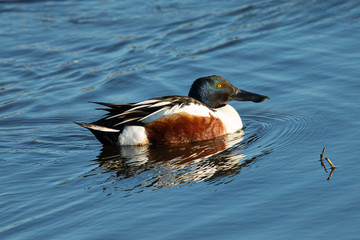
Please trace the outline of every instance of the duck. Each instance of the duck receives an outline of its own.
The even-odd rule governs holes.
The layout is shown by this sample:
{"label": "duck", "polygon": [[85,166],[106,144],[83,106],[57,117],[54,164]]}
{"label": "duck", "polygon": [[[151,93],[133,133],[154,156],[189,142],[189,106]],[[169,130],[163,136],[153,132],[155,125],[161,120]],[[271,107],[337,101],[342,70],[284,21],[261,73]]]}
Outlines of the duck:
{"label": "duck", "polygon": [[116,104],[100,102],[91,102],[103,106],[95,109],[99,110],[103,110],[107,112],[102,118],[92,123],[76,122],[75,123],[91,131],[100,142],[104,145],[147,145],[188,143],[202,141],[211,139],[233,133],[242,129],[243,124],[239,114],[232,106],[226,103],[230,101],[250,101],[258,103],[269,100],[269,97],[262,95],[246,91],[233,86],[229,81],[218,75],[210,75],[212,76],[201,77],[197,79],[192,83],[188,96],[182,96],[176,95],[151,98],[143,101],[125,104]]}

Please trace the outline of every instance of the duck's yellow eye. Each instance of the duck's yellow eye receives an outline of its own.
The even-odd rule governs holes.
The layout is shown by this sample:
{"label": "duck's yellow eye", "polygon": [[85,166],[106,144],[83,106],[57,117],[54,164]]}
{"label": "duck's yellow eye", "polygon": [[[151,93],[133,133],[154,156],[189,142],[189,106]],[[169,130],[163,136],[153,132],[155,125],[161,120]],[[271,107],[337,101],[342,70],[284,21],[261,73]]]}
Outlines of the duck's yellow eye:
{"label": "duck's yellow eye", "polygon": [[223,86],[221,84],[217,84],[217,88],[221,88]]}

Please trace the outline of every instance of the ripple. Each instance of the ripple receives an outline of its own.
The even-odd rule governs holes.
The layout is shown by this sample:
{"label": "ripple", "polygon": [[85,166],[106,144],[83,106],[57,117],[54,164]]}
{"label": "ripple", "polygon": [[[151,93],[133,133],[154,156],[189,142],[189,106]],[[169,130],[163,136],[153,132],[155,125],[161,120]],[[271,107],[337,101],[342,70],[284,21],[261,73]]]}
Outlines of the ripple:
{"label": "ripple", "polygon": [[321,112],[314,115],[299,113],[301,114],[282,113],[268,112],[261,115],[257,114],[244,116],[245,122],[247,123],[245,128],[248,136],[256,135],[257,138],[248,137],[248,145],[252,144],[261,137],[262,143],[265,142],[265,145],[270,145],[275,148],[282,148],[291,146],[306,141],[317,139],[324,139],[335,133],[337,130],[333,129],[334,124],[338,125],[341,120],[335,116],[327,112]]}

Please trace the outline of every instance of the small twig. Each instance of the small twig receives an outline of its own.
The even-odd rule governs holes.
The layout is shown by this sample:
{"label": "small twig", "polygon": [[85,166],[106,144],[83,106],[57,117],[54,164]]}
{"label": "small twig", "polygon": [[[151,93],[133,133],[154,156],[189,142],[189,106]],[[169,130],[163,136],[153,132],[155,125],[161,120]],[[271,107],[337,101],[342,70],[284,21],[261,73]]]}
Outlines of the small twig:
{"label": "small twig", "polygon": [[324,151],[325,153],[325,147],[324,147],[321,155],[320,156],[320,160],[321,164],[326,172],[328,172],[328,170],[325,165],[323,161]]}
{"label": "small twig", "polygon": [[[329,164],[331,167],[331,171],[329,175],[327,180],[330,180],[332,178],[333,174],[334,171],[336,167],[334,165],[328,157],[325,157],[325,159]],[[325,165],[323,159],[324,159],[324,155],[325,151],[326,148],[324,147],[322,152],[320,156],[320,160],[321,164],[326,172],[328,172],[328,170]]]}
{"label": "small twig", "polygon": [[332,168],[332,169],[327,180],[330,180],[332,176],[335,169],[336,168]]}
{"label": "small twig", "polygon": [[331,162],[329,158],[325,157],[325,158],[331,166],[332,169],[335,169],[335,167],[333,163]]}
{"label": "small twig", "polygon": [[326,148],[324,147],[321,155],[320,156],[320,161],[324,160],[323,159],[324,153]]}
{"label": "small twig", "polygon": [[328,172],[328,170],[325,165],[322,159],[321,161],[320,159],[321,163],[321,164],[326,172]]}

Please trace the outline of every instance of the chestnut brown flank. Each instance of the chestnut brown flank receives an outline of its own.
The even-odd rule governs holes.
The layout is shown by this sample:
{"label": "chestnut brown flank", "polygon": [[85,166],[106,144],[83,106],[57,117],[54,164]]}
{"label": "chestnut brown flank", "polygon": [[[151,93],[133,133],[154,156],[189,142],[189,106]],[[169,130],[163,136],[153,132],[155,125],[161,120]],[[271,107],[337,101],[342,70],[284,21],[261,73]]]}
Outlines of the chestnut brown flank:
{"label": "chestnut brown flank", "polygon": [[194,116],[187,113],[179,113],[169,116],[165,117],[153,122],[149,123],[145,125],[146,133],[150,143],[182,143],[198,141],[210,139],[226,134],[226,130],[225,127],[220,120],[209,114],[209,117]]}

